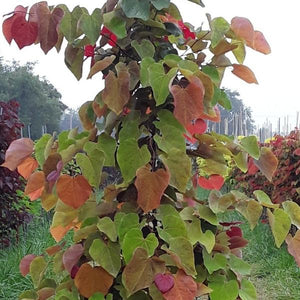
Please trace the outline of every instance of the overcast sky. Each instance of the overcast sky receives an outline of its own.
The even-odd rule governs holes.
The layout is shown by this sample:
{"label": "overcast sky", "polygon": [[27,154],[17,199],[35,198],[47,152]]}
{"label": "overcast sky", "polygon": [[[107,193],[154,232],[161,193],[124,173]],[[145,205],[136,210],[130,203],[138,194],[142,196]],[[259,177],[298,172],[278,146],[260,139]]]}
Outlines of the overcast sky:
{"label": "overcast sky", "polygon": [[[204,9],[194,3],[183,0],[172,0],[181,10],[184,21],[189,22],[198,27],[203,23],[207,26],[205,13],[210,13],[212,18],[222,16],[230,22],[234,16],[247,17],[253,24],[255,29],[263,32],[271,47],[272,53],[267,56],[249,49],[244,64],[251,68],[256,75],[259,85],[248,84],[233,75],[230,70],[226,71],[223,86],[238,91],[246,104],[252,108],[254,117],[258,124],[262,123],[268,118],[274,122],[278,118],[288,115],[295,125],[296,111],[300,111],[299,90],[299,79],[300,61],[298,56],[300,51],[299,16],[299,2],[295,0],[282,1],[278,0],[269,1],[265,0],[203,0],[206,6]],[[69,70],[64,66],[63,50],[59,55],[54,48],[45,56],[39,46],[24,47],[21,52],[13,41],[10,47],[1,33],[0,38],[0,55],[6,60],[14,59],[24,63],[28,61],[39,61],[35,71],[39,75],[44,76],[53,84],[62,95],[62,101],[72,108],[77,108],[82,103],[93,98],[104,87],[100,76],[95,76],[89,80],[85,80],[88,73],[89,62],[85,64],[84,77],[79,83]],[[50,6],[64,2],[71,8],[77,5],[85,6],[91,11],[96,7],[101,7],[104,2],[103,0],[94,1],[74,0],[53,0],[48,2]],[[30,6],[38,1],[24,0],[13,0],[7,1],[1,0],[0,15],[10,12],[19,4]]]}

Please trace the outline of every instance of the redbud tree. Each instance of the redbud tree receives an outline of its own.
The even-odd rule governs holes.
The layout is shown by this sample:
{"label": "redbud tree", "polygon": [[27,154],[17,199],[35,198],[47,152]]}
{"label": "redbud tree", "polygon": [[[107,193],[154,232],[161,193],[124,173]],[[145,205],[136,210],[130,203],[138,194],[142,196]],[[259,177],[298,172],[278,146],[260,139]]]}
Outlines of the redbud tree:
{"label": "redbud tree", "polygon": [[[228,170],[228,161],[233,162],[245,173],[248,169],[248,156],[269,181],[276,169],[277,160],[269,148],[259,147],[255,136],[245,137],[238,142],[232,137],[206,132],[206,121],[220,122],[218,106],[231,109],[230,102],[220,84],[226,69],[248,83],[258,83],[254,74],[244,63],[247,47],[266,54],[270,53],[270,48],[263,34],[255,29],[248,19],[236,16],[228,23],[224,18],[207,15],[204,27],[196,28],[182,19],[179,9],[169,0],[109,0],[91,13],[85,8],[77,6],[71,11],[64,5],[50,6],[45,2],[39,2],[28,8],[19,5],[3,22],[3,33],[9,44],[14,40],[20,49],[37,43],[46,55],[53,47],[59,52],[64,45],[65,64],[78,80],[84,77],[104,80],[104,88],[91,100],[81,106],[79,113],[85,131],[80,133],[75,129],[52,135],[47,134],[34,143],[28,138],[19,139],[11,143],[2,166],[19,172],[27,181],[25,192],[33,201],[39,198],[45,211],[54,210],[50,231],[57,244],[41,253],[26,255],[19,264],[23,276],[30,274],[34,288],[22,293],[19,299],[53,299],[57,300],[100,299],[177,299],[192,300],[205,294],[212,300],[256,299],[255,287],[247,278],[251,268],[242,258],[241,250],[247,243],[237,222],[221,222],[223,214],[230,210],[238,211],[247,221],[252,230],[266,209],[276,246],[280,247],[286,239],[290,252],[299,263],[299,234],[293,237],[289,233],[291,223],[299,227],[299,207],[275,205],[263,191],[257,191],[252,199],[236,190],[222,195],[220,191]],[[120,170],[120,180],[110,185],[105,179],[103,167]],[[74,158],[82,173],[72,176],[64,172],[64,166]],[[201,10],[202,0],[183,0],[192,10]],[[208,199],[200,199],[195,192],[199,187],[211,190]],[[64,238],[69,231],[73,236],[73,245],[65,245]],[[199,174],[193,166],[196,159],[201,161]],[[90,64],[89,74],[83,74],[83,64]]]}

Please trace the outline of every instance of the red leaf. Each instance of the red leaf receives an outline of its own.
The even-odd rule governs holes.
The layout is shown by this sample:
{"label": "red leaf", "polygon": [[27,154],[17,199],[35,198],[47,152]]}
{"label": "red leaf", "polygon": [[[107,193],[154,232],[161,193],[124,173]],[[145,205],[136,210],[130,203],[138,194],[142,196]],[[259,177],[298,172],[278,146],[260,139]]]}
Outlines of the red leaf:
{"label": "red leaf", "polygon": [[253,83],[258,84],[257,80],[254,74],[251,69],[246,66],[239,64],[232,64],[233,68],[232,73],[243,80],[248,83]]}
{"label": "red leaf", "polygon": [[300,156],[300,148],[296,148],[298,149],[294,150],[293,155],[295,155]]}
{"label": "red leaf", "polygon": [[155,275],[154,281],[156,286],[160,292],[164,293],[168,292],[172,287],[173,289],[174,283],[174,277],[170,274],[164,274],[160,273]]}
{"label": "red leaf", "polygon": [[179,269],[176,274],[174,279],[174,286],[167,292],[163,294],[164,299],[169,300],[192,300],[196,297],[197,291],[197,285],[193,278],[190,276],[186,275],[184,271],[180,269]]}
{"label": "red leaf", "polygon": [[28,138],[22,138],[12,142],[6,152],[5,157],[5,161],[1,166],[5,167],[13,171],[17,168],[17,166],[21,164],[24,160],[32,154],[34,145],[32,140]]}
{"label": "red leaf", "polygon": [[38,167],[38,163],[33,157],[29,157],[23,161],[17,168],[19,174],[25,178],[27,180],[33,172]]}
{"label": "red leaf", "polygon": [[29,255],[24,256],[20,262],[19,266],[20,272],[24,277],[29,273],[30,269],[30,265],[34,258],[36,258],[36,255],[31,254],[27,254]]}
{"label": "red leaf", "polygon": [[84,56],[89,57],[94,57],[95,53],[95,49],[96,45],[86,45],[84,48]]}
{"label": "red leaf", "polygon": [[101,31],[100,34],[105,37],[107,38],[107,43],[112,46],[116,46],[117,36],[112,33],[108,28],[104,26]]}
{"label": "red leaf", "polygon": [[254,36],[254,29],[252,24],[247,18],[241,17],[234,17],[231,22],[231,28],[237,36],[241,38],[246,41],[247,44],[252,44],[252,43]]}
{"label": "red leaf", "polygon": [[174,104],[175,108],[173,113],[180,123],[185,127],[189,127],[193,120],[201,118],[201,116],[204,110],[203,99],[205,90],[203,85],[200,79],[193,75],[188,78],[189,82],[188,86],[186,88],[182,88],[178,85],[171,86],[170,90],[174,98]]}
{"label": "red leaf", "polygon": [[45,1],[42,5],[38,5],[36,9],[37,14],[39,31],[38,33],[41,47],[45,54],[47,54],[49,50],[53,48],[56,44],[58,40],[58,36],[57,27],[62,18],[63,18],[64,12],[60,7],[56,7],[51,13]]}
{"label": "red leaf", "polygon": [[38,27],[37,23],[25,21],[27,20],[22,16],[18,16],[18,18],[17,16],[12,24],[11,31],[11,33],[13,38],[17,44],[20,49],[21,49],[26,46],[32,45],[36,40],[38,35]]}
{"label": "red leaf", "polygon": [[16,18],[19,16],[23,17],[25,21],[26,11],[27,13],[27,8],[24,8],[24,7],[20,5],[15,8],[14,13],[11,17],[7,18],[3,23],[2,28],[3,33],[8,43],[10,44],[13,38],[12,33],[12,25]]}
{"label": "red leaf", "polygon": [[271,49],[263,34],[259,31],[254,31],[254,37],[252,45],[250,47],[257,51],[258,51],[264,54],[269,54],[271,53]]}
{"label": "red leaf", "polygon": [[196,134],[201,134],[205,133],[207,129],[207,125],[205,121],[202,119],[197,119],[194,123],[187,126],[186,128],[188,132],[192,137],[189,136],[189,135],[184,134],[185,138],[191,142],[192,143],[194,143],[198,140],[194,138],[193,139],[193,135]]}
{"label": "red leaf", "polygon": [[229,230],[226,231],[226,234],[230,237],[238,236],[241,237],[243,236],[241,228],[236,226],[232,226]]}
{"label": "red leaf", "polygon": [[135,185],[137,189],[138,193],[138,197],[137,202],[144,212],[147,213],[152,210],[157,208],[160,204],[161,198],[170,181],[170,176],[169,172],[163,169],[159,169],[152,173],[149,168],[144,166],[137,170],[136,175]]}
{"label": "red leaf", "polygon": [[213,174],[208,178],[200,176],[198,179],[198,185],[201,187],[205,189],[212,190],[220,190],[224,183],[224,179],[222,176],[215,174]]}
{"label": "red leaf", "polygon": [[248,241],[242,237],[238,236],[234,236],[229,239],[230,246],[229,244],[229,248],[231,249],[242,248],[246,246],[248,243]]}
{"label": "red leaf", "polygon": [[259,169],[254,163],[253,159],[251,157],[248,162],[248,174],[251,175],[255,175],[259,170]]}
{"label": "red leaf", "polygon": [[57,182],[56,187],[57,193],[59,198],[66,204],[76,209],[80,207],[89,199],[92,189],[87,180],[81,175],[74,177],[69,176],[64,174],[60,176]]}
{"label": "red leaf", "polygon": [[300,268],[300,231],[298,230],[293,238],[290,234],[289,234],[286,239],[286,242],[288,246],[288,252],[294,257],[297,264]]}
{"label": "red leaf", "polygon": [[82,245],[80,244],[77,244],[73,245],[64,252],[62,260],[63,262],[63,264],[66,270],[71,274],[72,269],[77,263],[84,252],[84,249]]}
{"label": "red leaf", "polygon": [[44,190],[45,182],[45,175],[43,171],[39,171],[34,173],[29,177],[25,190],[25,195],[28,195],[31,201],[33,201],[39,198],[42,194]]}

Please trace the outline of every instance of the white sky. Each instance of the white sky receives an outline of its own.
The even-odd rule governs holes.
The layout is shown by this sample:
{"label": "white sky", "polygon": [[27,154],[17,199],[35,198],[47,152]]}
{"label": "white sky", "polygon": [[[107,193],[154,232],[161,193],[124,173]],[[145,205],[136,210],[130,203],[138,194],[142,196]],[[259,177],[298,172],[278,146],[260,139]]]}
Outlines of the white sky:
{"label": "white sky", "polygon": [[[300,111],[298,84],[299,80],[300,61],[298,55],[300,50],[299,17],[299,1],[293,0],[282,1],[278,0],[203,0],[206,6],[204,9],[197,5],[186,0],[172,0],[182,11],[183,20],[198,27],[203,23],[207,26],[205,13],[210,13],[213,17],[223,16],[229,23],[234,16],[247,17],[253,24],[255,29],[263,32],[271,47],[272,53],[267,56],[249,49],[244,64],[251,68],[256,75],[259,85],[248,84],[233,75],[230,70],[226,70],[223,86],[239,92],[246,105],[252,108],[254,117],[258,124],[262,124],[267,118],[275,123],[278,118],[288,115],[295,127],[296,111]],[[6,60],[14,59],[24,63],[28,61],[39,61],[35,71],[39,75],[44,76],[53,84],[62,95],[62,101],[71,107],[76,108],[85,101],[90,100],[104,87],[100,76],[95,76],[89,80],[85,80],[88,73],[89,62],[85,64],[84,77],[79,83],[70,71],[64,66],[63,49],[59,55],[54,48],[45,56],[39,46],[24,47],[21,52],[13,41],[10,47],[1,33],[0,38],[0,55]],[[101,7],[105,0],[93,1],[75,0],[53,0],[47,2],[51,5],[66,3],[70,9],[77,5],[85,6],[91,11],[96,7]],[[0,16],[12,11],[17,5],[30,6],[39,1],[25,0],[12,0],[8,1],[2,0],[0,6]]]}

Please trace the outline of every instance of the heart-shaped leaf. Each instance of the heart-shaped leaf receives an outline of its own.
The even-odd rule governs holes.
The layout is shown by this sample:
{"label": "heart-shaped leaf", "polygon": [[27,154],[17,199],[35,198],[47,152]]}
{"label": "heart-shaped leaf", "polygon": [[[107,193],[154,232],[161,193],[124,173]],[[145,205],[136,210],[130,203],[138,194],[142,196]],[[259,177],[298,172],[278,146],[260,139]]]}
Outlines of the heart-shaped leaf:
{"label": "heart-shaped leaf", "polygon": [[162,274],[160,273],[155,276],[154,281],[156,286],[160,292],[165,293],[169,291],[174,285],[174,277],[170,274]]}
{"label": "heart-shaped leaf", "polygon": [[56,187],[57,193],[60,199],[66,204],[76,209],[82,206],[89,198],[92,191],[91,187],[86,179],[81,175],[74,177],[69,176],[64,174],[59,177]]}

